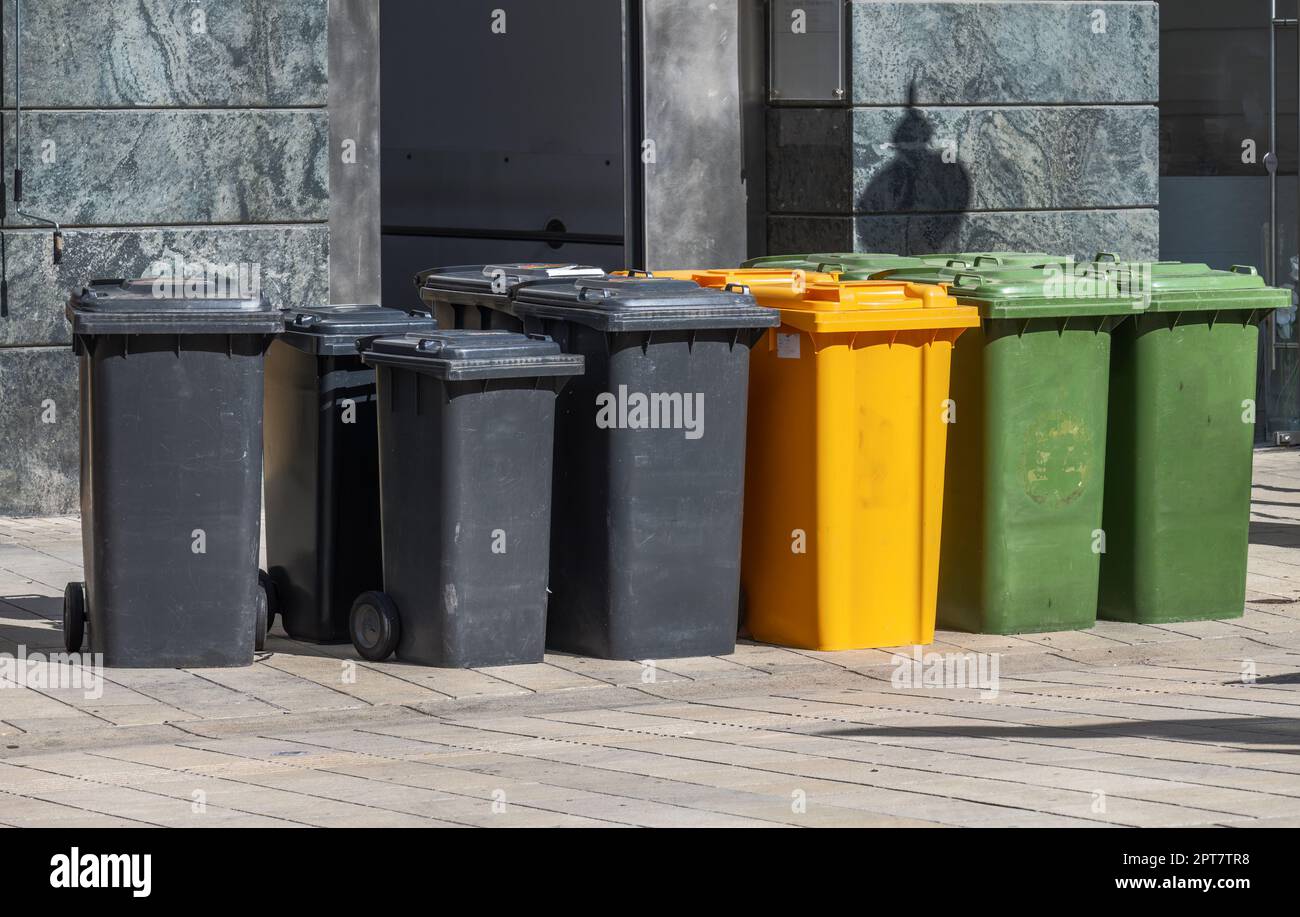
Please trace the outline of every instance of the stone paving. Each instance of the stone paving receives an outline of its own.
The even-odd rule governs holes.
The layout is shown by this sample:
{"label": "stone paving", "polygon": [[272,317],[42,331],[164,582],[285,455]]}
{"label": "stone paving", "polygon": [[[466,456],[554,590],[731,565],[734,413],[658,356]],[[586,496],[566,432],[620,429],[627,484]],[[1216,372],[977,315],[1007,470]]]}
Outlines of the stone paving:
{"label": "stone paving", "polygon": [[[663,661],[652,667],[554,654],[538,665],[458,671],[356,661],[350,647],[319,647],[291,641],[278,628],[252,668],[229,670],[109,670],[102,696],[88,700],[82,690],[0,685],[0,826],[1076,826],[1300,825],[1300,450],[1263,450],[1256,453],[1249,586],[1243,619],[1156,627],[1105,622],[1087,631],[1002,638],[942,632],[932,651],[998,653],[999,690],[892,685],[894,650],[818,653],[745,643],[731,656]],[[72,518],[0,519],[0,653],[59,651],[62,587],[80,576],[79,521]]]}

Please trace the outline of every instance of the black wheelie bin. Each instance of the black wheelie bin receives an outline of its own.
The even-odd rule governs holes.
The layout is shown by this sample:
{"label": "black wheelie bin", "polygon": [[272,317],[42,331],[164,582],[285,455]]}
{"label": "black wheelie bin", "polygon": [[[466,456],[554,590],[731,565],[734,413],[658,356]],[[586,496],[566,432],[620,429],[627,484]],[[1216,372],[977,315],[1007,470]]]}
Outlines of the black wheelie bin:
{"label": "black wheelie bin", "polygon": [[779,311],[758,306],[746,288],[706,289],[686,280],[612,276],[522,286],[512,293],[513,308],[531,333],[542,333],[586,360],[586,373],[563,390],[558,403],[549,609],[547,621],[547,647],[598,657],[640,660],[733,653],[738,621],[741,532],[750,351],[767,329],[780,325]]}
{"label": "black wheelie bin", "polygon": [[436,330],[435,322],[428,314],[370,305],[327,305],[285,312],[285,332],[269,347],[266,370],[264,483],[266,507],[266,544],[272,619],[278,613],[286,633],[292,638],[317,643],[347,643],[350,608],[357,595],[382,585],[375,370],[362,362],[357,342],[381,335]]}
{"label": "black wheelie bin", "polygon": [[415,282],[423,303],[428,307],[442,329],[467,329],[523,331],[523,324],[514,314],[511,305],[511,295],[522,286],[547,282],[570,282],[581,277],[602,277],[607,274],[603,268],[570,264],[516,263],[444,267],[423,271],[416,275]]}
{"label": "black wheelie bin", "polygon": [[88,626],[90,649],[113,667],[226,667],[250,664],[266,633],[267,599],[258,577],[264,373],[264,353],[283,321],[262,297],[234,295],[218,283],[143,280],[95,282],[72,296],[67,309],[80,376],[81,499],[85,582],[67,584],[64,600],[64,641],[70,653],[80,650]]}
{"label": "black wheelie bin", "polygon": [[356,598],[350,620],[352,642],[363,658],[379,661],[395,652],[399,660],[441,667],[471,667],[541,662],[544,649],[550,531],[552,442],[557,391],[583,370],[583,358],[564,354],[549,340],[511,332],[450,330],[376,338],[365,345],[361,359],[377,370],[379,453],[383,555],[383,591],[371,590]]}

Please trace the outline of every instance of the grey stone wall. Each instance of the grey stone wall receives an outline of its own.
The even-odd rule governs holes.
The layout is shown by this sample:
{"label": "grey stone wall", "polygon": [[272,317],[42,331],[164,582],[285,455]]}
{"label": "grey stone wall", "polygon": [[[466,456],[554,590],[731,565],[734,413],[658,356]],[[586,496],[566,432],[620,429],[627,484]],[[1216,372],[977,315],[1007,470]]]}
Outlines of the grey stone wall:
{"label": "grey stone wall", "polygon": [[768,251],[773,252],[828,250],[894,251],[915,254],[946,250],[1003,249],[1051,250],[1086,258],[1103,249],[1134,258],[1158,258],[1158,10],[1152,2],[899,2],[895,0],[853,0],[847,6],[848,60],[846,103],[816,107],[773,106],[768,113]]}
{"label": "grey stone wall", "polygon": [[[51,264],[49,231],[17,216],[11,202],[3,228],[3,275],[8,291],[0,322],[0,515],[75,511],[78,500],[78,434],[76,369],[63,310],[68,291],[92,278],[137,276],[161,259],[259,265],[264,293],[286,306],[329,297],[329,190],[328,43],[329,0],[69,0],[25,0],[23,5],[24,207],[65,224],[66,254],[61,266]],[[0,0],[4,28],[3,113],[6,194],[11,200],[15,139],[14,0]]]}

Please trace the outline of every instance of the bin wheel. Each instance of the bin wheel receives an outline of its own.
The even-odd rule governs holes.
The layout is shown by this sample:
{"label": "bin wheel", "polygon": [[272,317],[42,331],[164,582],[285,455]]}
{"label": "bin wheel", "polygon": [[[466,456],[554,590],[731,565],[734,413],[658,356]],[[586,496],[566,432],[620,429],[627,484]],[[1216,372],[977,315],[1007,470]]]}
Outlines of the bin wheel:
{"label": "bin wheel", "polygon": [[269,599],[267,590],[259,582],[259,587],[256,592],[255,599],[255,640],[254,645],[256,651],[262,651],[265,647],[267,632],[269,628]]}
{"label": "bin wheel", "polygon": [[400,619],[397,607],[390,597],[383,592],[369,591],[358,597],[352,607],[349,620],[349,629],[352,642],[359,655],[370,661],[383,661],[395,652],[400,636]]}
{"label": "bin wheel", "polygon": [[77,653],[82,649],[86,626],[86,610],[84,584],[80,582],[69,582],[65,588],[63,606],[63,630],[65,650],[70,653]]}
{"label": "bin wheel", "polygon": [[273,626],[275,618],[281,611],[278,587],[274,579],[267,571],[258,570],[258,582],[267,599],[266,629],[268,633]]}

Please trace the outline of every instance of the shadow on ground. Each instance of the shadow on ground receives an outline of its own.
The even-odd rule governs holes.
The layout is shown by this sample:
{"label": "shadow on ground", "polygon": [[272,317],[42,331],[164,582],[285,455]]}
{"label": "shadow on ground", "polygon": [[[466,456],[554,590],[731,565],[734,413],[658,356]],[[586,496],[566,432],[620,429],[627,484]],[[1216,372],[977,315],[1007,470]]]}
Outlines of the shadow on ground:
{"label": "shadow on ground", "polygon": [[[828,729],[815,733],[822,736],[880,738],[959,737],[1011,740],[1060,739],[1099,739],[1132,738],[1189,742],[1199,744],[1292,745],[1295,749],[1278,749],[1279,753],[1300,754],[1300,718],[1243,716],[1223,718],[1116,721],[1092,725],[1065,726],[988,724],[944,727],[916,727],[866,726]],[[1257,683],[1264,683],[1269,679],[1259,679]],[[1278,678],[1299,676],[1273,676]]]}
{"label": "shadow on ground", "polygon": [[1287,547],[1300,547],[1300,524],[1280,522],[1263,522],[1251,521],[1249,531],[1249,539],[1251,544]]}

